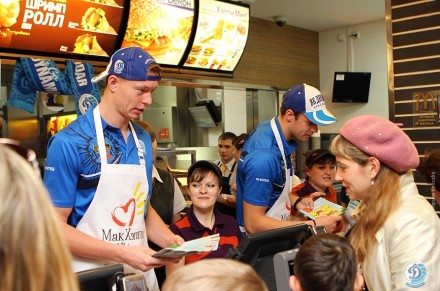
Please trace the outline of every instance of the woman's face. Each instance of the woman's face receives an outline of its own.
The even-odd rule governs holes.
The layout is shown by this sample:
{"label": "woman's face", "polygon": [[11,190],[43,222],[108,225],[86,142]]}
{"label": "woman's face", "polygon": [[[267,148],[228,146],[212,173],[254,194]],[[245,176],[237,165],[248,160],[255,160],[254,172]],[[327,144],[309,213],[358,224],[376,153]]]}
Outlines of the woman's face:
{"label": "woman's face", "polygon": [[330,187],[332,185],[335,178],[335,172],[336,174],[335,168],[336,168],[334,163],[329,161],[323,163],[313,164],[310,169],[307,167],[306,173],[309,178],[309,182],[316,190],[324,192],[326,188]]}
{"label": "woman's face", "polygon": [[188,188],[188,193],[190,197],[194,207],[204,209],[208,208],[213,207],[216,201],[217,197],[220,193],[221,189],[218,181],[218,177],[214,173],[210,172],[202,181],[198,182],[192,181],[194,182],[189,183]]}
{"label": "woman's face", "polygon": [[364,200],[371,187],[371,182],[370,167],[368,164],[364,166],[361,165],[352,160],[351,160],[336,156],[337,164],[337,169],[335,178],[337,181],[341,181],[343,186],[346,187],[346,192],[350,199],[351,200]]}

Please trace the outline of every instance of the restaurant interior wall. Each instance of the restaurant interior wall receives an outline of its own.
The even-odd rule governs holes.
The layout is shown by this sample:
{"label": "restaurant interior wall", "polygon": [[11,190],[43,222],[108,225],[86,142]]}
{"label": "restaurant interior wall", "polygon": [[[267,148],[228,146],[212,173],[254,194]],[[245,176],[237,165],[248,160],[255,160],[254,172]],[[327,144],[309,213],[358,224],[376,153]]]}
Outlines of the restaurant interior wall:
{"label": "restaurant interior wall", "polygon": [[[337,133],[342,125],[351,118],[363,114],[373,114],[389,119],[388,93],[386,25],[385,19],[377,21],[359,24],[354,26],[337,28],[319,33],[319,55],[320,89],[325,98],[328,109],[337,117],[338,121],[330,126],[320,127],[321,133],[328,134]],[[369,97],[368,103],[332,103],[333,81],[335,71],[371,72],[371,79]],[[359,33],[359,38],[350,37],[354,31]]]}

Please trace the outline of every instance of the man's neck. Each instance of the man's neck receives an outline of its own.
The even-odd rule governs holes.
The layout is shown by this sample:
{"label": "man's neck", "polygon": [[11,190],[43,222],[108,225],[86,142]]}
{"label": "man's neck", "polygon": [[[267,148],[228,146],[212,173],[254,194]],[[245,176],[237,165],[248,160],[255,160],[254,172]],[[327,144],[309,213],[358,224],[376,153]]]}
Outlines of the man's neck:
{"label": "man's neck", "polygon": [[129,122],[129,121],[124,118],[115,110],[113,105],[106,103],[104,97],[102,101],[100,104],[100,113],[102,118],[110,125],[121,130],[121,132],[124,137],[125,141],[127,141]]}
{"label": "man's neck", "polygon": [[223,160],[221,160],[222,163],[226,165],[227,165],[233,160],[232,157],[229,161]]}

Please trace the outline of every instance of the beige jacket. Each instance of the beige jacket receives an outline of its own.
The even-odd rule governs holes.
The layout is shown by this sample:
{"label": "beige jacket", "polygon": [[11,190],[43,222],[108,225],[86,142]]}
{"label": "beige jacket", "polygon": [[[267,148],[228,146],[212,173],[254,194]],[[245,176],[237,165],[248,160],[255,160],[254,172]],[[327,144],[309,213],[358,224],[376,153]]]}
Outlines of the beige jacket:
{"label": "beige jacket", "polygon": [[[432,207],[424,197],[419,194],[411,172],[400,177],[401,187],[401,203],[397,210],[386,221],[384,227],[376,233],[377,244],[367,258],[364,265],[364,274],[369,291],[412,290],[429,290],[436,291],[440,290],[440,221]],[[382,209],[386,211],[386,204]]]}

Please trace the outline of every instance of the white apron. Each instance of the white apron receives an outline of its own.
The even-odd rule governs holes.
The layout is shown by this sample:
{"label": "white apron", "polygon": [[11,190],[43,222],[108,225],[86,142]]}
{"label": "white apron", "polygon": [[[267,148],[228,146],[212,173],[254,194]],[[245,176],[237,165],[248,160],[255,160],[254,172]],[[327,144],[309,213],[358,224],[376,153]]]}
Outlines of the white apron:
{"label": "white apron", "polygon": [[289,197],[291,189],[291,185],[293,169],[291,168],[288,169],[286,159],[284,152],[284,148],[282,142],[281,137],[275,122],[275,117],[271,121],[272,130],[274,134],[284,162],[286,179],[284,187],[279,197],[274,204],[265,215],[279,220],[283,220],[287,221],[290,220],[291,203]]}
{"label": "white apron", "polygon": [[[131,123],[130,124],[131,131],[138,150],[140,165],[130,164],[107,164],[107,156],[99,108],[99,105],[93,110],[95,127],[101,162],[101,174],[95,195],[89,207],[76,228],[81,231],[95,238],[115,244],[135,246],[143,245],[148,246],[144,215],[149,205],[148,193],[149,187],[147,180],[143,150]],[[74,257],[73,268],[75,272],[101,267],[115,263],[79,257]],[[124,272],[144,274],[149,291],[159,291],[155,274],[153,269],[144,273],[124,264]]]}
{"label": "white apron", "polygon": [[[275,117],[271,121],[271,127],[274,134],[279,148],[281,152],[286,170],[285,177],[286,175],[286,181],[282,192],[279,197],[275,202],[273,206],[267,211],[265,215],[279,220],[283,220],[287,221],[290,220],[291,203],[289,197],[291,189],[291,185],[293,169],[288,169],[283,147],[282,140],[275,122]],[[246,233],[245,227],[239,226],[241,232],[244,234]]]}

